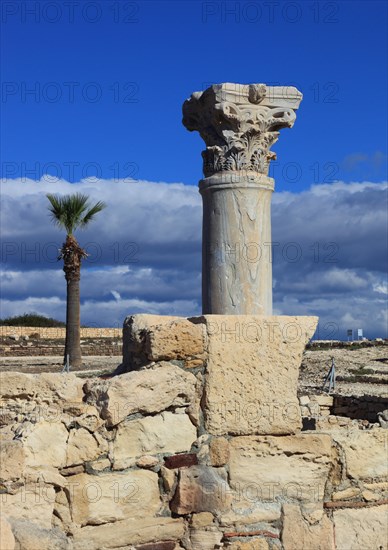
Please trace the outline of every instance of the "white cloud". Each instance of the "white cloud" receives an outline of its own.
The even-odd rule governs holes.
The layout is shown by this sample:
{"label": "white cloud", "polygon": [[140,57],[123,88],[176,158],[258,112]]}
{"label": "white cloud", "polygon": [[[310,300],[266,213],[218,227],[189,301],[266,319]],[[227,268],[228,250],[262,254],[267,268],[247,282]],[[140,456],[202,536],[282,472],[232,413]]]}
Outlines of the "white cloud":
{"label": "white cloud", "polygon": [[378,293],[387,295],[388,293],[388,284],[387,282],[383,282],[381,283],[377,283],[373,284],[373,291]]}
{"label": "white cloud", "polygon": [[113,296],[114,297],[116,301],[118,301],[122,298],[121,297],[120,293],[114,290],[112,290],[110,291]]}
{"label": "white cloud", "polygon": [[[121,324],[126,315],[137,312],[186,315],[200,313],[201,261],[201,198],[196,187],[179,183],[173,184],[139,181],[130,183],[110,180],[98,181],[86,180],[73,185],[65,181],[53,183],[46,180],[36,181],[11,180],[2,182],[1,224],[3,232],[2,259],[2,290],[4,298],[1,316],[34,311],[64,319],[65,279],[56,255],[65,235],[51,225],[47,209],[46,192],[71,193],[75,190],[89,194],[93,201],[104,200],[109,206],[85,232],[78,235],[80,242],[91,255],[83,265],[81,281],[82,323]],[[343,332],[353,322],[370,328],[370,335],[386,336],[387,327],[386,283],[387,217],[386,203],[387,183],[338,183],[317,185],[298,194],[286,192],[273,194],[272,229],[274,244],[274,311],[285,314],[312,314],[321,316],[320,324],[336,323]],[[298,254],[296,262],[293,254],[296,250]]]}

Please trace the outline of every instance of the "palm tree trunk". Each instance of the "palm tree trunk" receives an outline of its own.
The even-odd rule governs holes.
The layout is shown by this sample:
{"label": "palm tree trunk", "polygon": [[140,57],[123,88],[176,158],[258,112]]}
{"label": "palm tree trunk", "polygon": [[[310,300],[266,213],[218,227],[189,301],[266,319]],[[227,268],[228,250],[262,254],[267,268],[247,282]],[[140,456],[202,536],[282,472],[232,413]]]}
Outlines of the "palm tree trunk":
{"label": "palm tree trunk", "polygon": [[64,365],[67,360],[67,355],[69,355],[69,365],[72,367],[80,367],[82,364],[82,359],[80,341],[80,279],[81,261],[86,255],[85,251],[79,246],[75,238],[71,235],[67,235],[66,241],[63,245],[61,255],[64,261],[64,270],[67,283],[66,331],[64,359]]}
{"label": "palm tree trunk", "polygon": [[67,354],[69,356],[69,365],[72,367],[80,367],[82,364],[82,359],[80,341],[80,292],[79,283],[80,277],[75,277],[73,276],[67,280],[67,294],[66,317],[66,334],[64,358],[64,363],[66,363]]}

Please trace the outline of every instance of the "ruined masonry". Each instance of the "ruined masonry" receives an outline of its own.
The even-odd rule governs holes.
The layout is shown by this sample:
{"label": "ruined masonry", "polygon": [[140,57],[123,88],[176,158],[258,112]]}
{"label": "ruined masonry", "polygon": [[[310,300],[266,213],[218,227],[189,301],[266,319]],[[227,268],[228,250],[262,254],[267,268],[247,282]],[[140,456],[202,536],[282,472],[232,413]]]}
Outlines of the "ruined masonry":
{"label": "ruined masonry", "polygon": [[[356,421],[335,416],[330,395],[297,396],[298,374],[305,346],[315,332],[318,317],[272,316],[271,261],[263,255],[258,262],[245,261],[248,244],[270,245],[270,200],[274,181],[267,176],[269,162],[274,156],[269,147],[278,139],[279,129],[292,126],[302,95],[294,88],[269,87],[262,84],[248,85],[222,84],[192,95],[184,105],[184,123],[189,130],[198,130],[208,146],[204,154],[204,179],[199,183],[204,205],[203,240],[203,316],[188,318],[147,315],[128,316],[123,325],[123,363],[114,377],[81,379],[71,374],[26,374],[10,372],[1,374],[1,520],[0,550],[219,550],[388,550],[388,432],[377,421],[368,428]],[[314,408],[316,417],[305,419]]]}
{"label": "ruined masonry", "polygon": [[[1,531],[0,546],[2,550],[100,550],[112,548],[126,550],[277,550],[386,550],[388,495],[387,431],[377,424],[365,431],[355,420],[342,427],[340,421],[332,424],[333,416],[318,418],[316,430],[303,429],[301,412],[308,407],[308,399],[297,399],[297,377],[304,346],[313,333],[317,319],[308,317],[207,315],[190,319],[141,315],[126,318],[123,331],[124,374],[108,379],[81,379],[73,375],[1,373]],[[331,400],[330,396],[310,396],[325,415]]]}

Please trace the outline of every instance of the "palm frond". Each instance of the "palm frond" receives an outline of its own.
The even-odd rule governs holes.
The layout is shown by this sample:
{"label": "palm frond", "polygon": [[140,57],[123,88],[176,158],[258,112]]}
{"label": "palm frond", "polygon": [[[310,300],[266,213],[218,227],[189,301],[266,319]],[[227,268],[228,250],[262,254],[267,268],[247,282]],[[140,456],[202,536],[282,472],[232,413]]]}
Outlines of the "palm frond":
{"label": "palm frond", "polygon": [[96,214],[104,209],[108,205],[102,201],[98,201],[94,206],[89,209],[89,210],[83,218],[81,222],[80,227],[85,227],[89,222],[93,220]]}
{"label": "palm frond", "polygon": [[53,194],[47,194],[46,196],[50,203],[49,209],[53,223],[59,227],[64,228],[64,210],[61,196]]}
{"label": "palm frond", "polygon": [[90,207],[89,202],[89,198],[86,194],[76,193],[76,194],[63,196],[51,194],[46,195],[50,203],[49,210],[51,214],[53,222],[58,226],[65,229],[68,235],[72,235],[73,233],[78,227],[83,228],[94,218],[94,216],[106,206],[102,201],[97,202],[93,207]]}

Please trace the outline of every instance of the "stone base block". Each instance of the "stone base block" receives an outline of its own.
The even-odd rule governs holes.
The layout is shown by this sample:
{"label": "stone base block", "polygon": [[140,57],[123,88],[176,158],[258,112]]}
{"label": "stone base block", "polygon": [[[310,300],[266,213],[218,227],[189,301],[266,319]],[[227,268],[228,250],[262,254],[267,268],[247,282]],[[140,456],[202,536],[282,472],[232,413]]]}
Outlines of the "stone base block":
{"label": "stone base block", "polygon": [[133,370],[155,362],[176,360],[188,368],[199,366],[203,366],[204,354],[204,344],[205,336],[202,327],[185,318],[140,314],[127,317],[124,322],[123,329],[123,365],[126,370]]}
{"label": "stone base block", "polygon": [[301,420],[299,402],[297,398],[297,384],[302,355],[306,344],[313,335],[318,321],[318,317],[264,316],[229,316],[207,315],[197,319],[206,326],[207,350],[205,385],[205,415],[207,431],[214,435],[293,434],[301,428]]}

